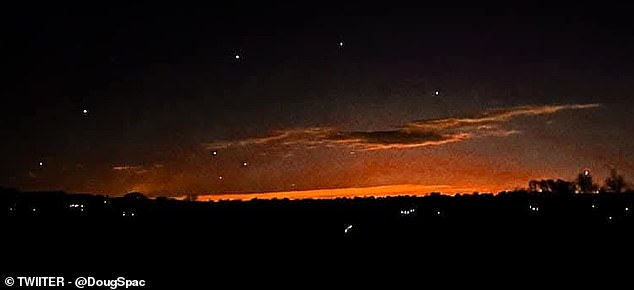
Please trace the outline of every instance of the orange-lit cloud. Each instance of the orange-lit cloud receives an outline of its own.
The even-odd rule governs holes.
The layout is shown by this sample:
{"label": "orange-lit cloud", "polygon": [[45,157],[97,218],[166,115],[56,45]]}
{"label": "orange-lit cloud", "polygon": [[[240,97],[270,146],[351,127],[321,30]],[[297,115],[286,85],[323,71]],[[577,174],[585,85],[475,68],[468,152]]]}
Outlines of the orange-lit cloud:
{"label": "orange-lit cloud", "polygon": [[492,125],[502,123],[518,117],[552,114],[565,110],[574,110],[595,108],[600,107],[600,104],[571,104],[567,105],[556,105],[534,106],[521,106],[509,108],[501,108],[489,110],[475,117],[453,118],[448,118],[425,120],[415,121],[405,126],[405,128],[429,130],[442,130],[456,128],[469,128],[472,126],[478,126],[477,129],[483,128],[490,129]]}
{"label": "orange-lit cloud", "polygon": [[124,165],[122,166],[114,166],[113,165],[112,170],[116,171],[129,172],[133,172],[137,174],[141,174],[146,173],[149,171],[144,166],[138,165]]}
{"label": "orange-lit cloud", "polygon": [[122,166],[113,166],[112,169],[116,171],[120,171],[133,170],[140,169],[143,167],[141,166],[134,166],[128,165],[124,165]]}
{"label": "orange-lit cloud", "polygon": [[320,147],[349,147],[356,150],[371,150],[411,148],[440,145],[450,143],[459,142],[475,138],[493,136],[502,137],[520,133],[520,131],[503,127],[506,123],[514,118],[551,114],[566,110],[575,110],[597,108],[600,104],[570,104],[566,105],[522,106],[489,110],[474,117],[445,118],[413,121],[395,130],[377,131],[342,131],[332,127],[317,127],[276,131],[269,136],[230,141],[224,141],[204,144],[210,149],[250,146],[254,145],[275,144],[291,147],[300,146],[309,148]]}

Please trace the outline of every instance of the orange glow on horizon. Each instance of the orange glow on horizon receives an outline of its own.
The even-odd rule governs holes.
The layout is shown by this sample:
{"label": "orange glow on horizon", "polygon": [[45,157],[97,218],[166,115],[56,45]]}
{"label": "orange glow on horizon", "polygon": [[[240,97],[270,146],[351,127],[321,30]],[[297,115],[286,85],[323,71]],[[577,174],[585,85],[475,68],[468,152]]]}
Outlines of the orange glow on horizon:
{"label": "orange glow on horizon", "polygon": [[328,199],[343,198],[364,197],[411,196],[424,196],[428,195],[432,192],[439,192],[444,194],[453,195],[457,193],[487,192],[496,193],[508,188],[459,186],[443,185],[429,185],[401,184],[399,185],[393,185],[366,187],[359,187],[328,189],[305,190],[299,191],[266,192],[262,193],[245,193],[213,194],[199,195],[197,199],[199,201],[241,200],[262,199],[271,199],[276,198],[280,199],[287,198],[292,200],[301,199]]}

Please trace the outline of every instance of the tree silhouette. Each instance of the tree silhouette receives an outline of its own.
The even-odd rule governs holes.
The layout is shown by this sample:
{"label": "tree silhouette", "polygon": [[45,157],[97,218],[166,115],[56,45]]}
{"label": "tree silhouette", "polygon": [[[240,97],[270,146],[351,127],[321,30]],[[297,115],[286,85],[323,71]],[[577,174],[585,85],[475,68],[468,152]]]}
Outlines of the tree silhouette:
{"label": "tree silhouette", "polygon": [[539,184],[540,184],[538,180],[530,180],[529,183],[529,191],[533,192],[538,191],[539,187],[540,188]]}
{"label": "tree silhouette", "polygon": [[599,188],[598,187],[597,185],[593,183],[592,176],[590,173],[590,171],[586,169],[583,172],[579,174],[576,181],[579,191],[583,193],[590,193],[595,191]]}
{"label": "tree silhouette", "polygon": [[550,184],[550,188],[553,192],[562,193],[562,194],[566,193],[570,193],[574,191],[574,184],[571,183],[561,179],[556,179],[558,180],[549,180]]}
{"label": "tree silhouette", "polygon": [[533,192],[537,191],[538,192],[544,192],[565,193],[571,193],[574,189],[574,184],[570,182],[560,179],[555,180],[551,179],[545,180],[529,180],[529,190]]}
{"label": "tree silhouette", "polygon": [[609,191],[619,193],[622,191],[625,186],[625,182],[623,176],[617,174],[617,173],[616,169],[612,169],[610,177],[609,177],[605,180],[605,184]]}
{"label": "tree silhouette", "polygon": [[125,194],[123,197],[130,200],[144,200],[148,199],[145,195],[139,192],[132,192]]}

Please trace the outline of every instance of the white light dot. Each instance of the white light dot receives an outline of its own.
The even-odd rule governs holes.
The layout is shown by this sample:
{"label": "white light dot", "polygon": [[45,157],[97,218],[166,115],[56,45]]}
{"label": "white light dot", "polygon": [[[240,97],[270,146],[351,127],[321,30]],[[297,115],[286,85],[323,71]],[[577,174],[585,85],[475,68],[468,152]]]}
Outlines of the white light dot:
{"label": "white light dot", "polygon": [[219,180],[223,180],[223,176],[219,176],[218,178]]}
{"label": "white light dot", "polygon": [[243,162],[242,165],[243,166],[245,167],[249,165],[248,164],[247,162]]}
{"label": "white light dot", "polygon": [[629,211],[629,207],[627,207],[626,206],[625,211]]}
{"label": "white light dot", "polygon": [[213,151],[210,153],[214,156],[217,156],[217,151]]}
{"label": "white light dot", "polygon": [[439,95],[439,91],[437,89],[434,93],[434,95],[438,96]]}
{"label": "white light dot", "polygon": [[607,218],[610,220],[612,220],[612,217],[610,216]]}
{"label": "white light dot", "polygon": [[440,215],[442,213],[439,211],[437,211],[437,214]]}
{"label": "white light dot", "polygon": [[39,164],[38,162],[39,166],[43,166],[43,162],[39,162]]}
{"label": "white light dot", "polygon": [[339,42],[339,46],[342,47],[343,46],[343,42]]}
{"label": "white light dot", "polygon": [[240,55],[236,54],[235,57],[235,59],[240,59]]}
{"label": "white light dot", "polygon": [[88,114],[88,110],[87,109],[83,109],[82,113],[83,111],[83,114]]}

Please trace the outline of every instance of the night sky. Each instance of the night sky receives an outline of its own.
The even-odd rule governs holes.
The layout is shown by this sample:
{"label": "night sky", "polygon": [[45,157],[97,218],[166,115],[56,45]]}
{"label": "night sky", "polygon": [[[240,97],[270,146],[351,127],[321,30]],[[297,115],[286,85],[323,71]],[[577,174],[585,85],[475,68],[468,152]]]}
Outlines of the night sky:
{"label": "night sky", "polygon": [[526,186],[529,179],[556,178],[571,180],[586,167],[600,184],[613,167],[628,178],[634,178],[634,134],[632,130],[634,73],[634,22],[623,6],[606,9],[591,7],[456,8],[312,4],[242,5],[212,4],[186,7],[154,3],[134,4],[89,3],[82,6],[53,3],[0,9],[3,80],[1,88],[0,145],[0,185],[27,190],[60,190],[118,195],[137,190],[152,196],[199,194],[208,199],[223,193],[250,193],[247,197],[316,197],[404,193],[494,191]]}

